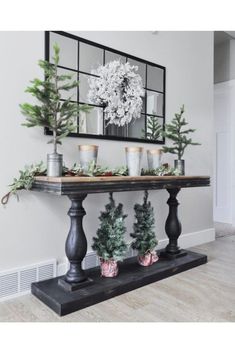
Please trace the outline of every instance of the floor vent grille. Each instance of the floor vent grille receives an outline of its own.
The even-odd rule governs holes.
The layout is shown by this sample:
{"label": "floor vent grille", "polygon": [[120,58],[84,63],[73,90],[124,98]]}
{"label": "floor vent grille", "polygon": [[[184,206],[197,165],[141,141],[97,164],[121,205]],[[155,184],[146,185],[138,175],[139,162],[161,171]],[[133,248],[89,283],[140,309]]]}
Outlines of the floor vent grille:
{"label": "floor vent grille", "polygon": [[54,277],[54,264],[52,263],[47,263],[49,264],[43,265],[38,267],[38,280],[40,281],[52,278]]}
{"label": "floor vent grille", "polygon": [[52,260],[41,263],[35,264],[29,266],[16,269],[9,271],[0,272],[0,301],[2,301],[16,297],[25,294],[29,293],[31,288],[31,283],[55,277],[56,275],[56,260]]}
{"label": "floor vent grille", "polygon": [[31,286],[31,283],[36,282],[37,278],[37,269],[35,268],[30,268],[28,269],[27,269],[20,271],[20,292],[29,291]]}
{"label": "floor vent grille", "polygon": [[18,293],[18,274],[17,272],[13,272],[15,273],[4,274],[0,276],[0,300],[6,296],[10,296],[14,295]]}

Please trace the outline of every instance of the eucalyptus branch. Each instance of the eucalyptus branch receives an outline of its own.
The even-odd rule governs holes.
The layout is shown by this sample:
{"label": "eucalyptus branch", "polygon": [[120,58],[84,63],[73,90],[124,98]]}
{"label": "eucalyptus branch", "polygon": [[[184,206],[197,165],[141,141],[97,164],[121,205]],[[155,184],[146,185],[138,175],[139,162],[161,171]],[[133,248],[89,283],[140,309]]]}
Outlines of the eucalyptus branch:
{"label": "eucalyptus branch", "polygon": [[19,173],[20,174],[18,178],[14,178],[12,184],[9,185],[10,189],[10,190],[7,194],[2,197],[1,202],[3,205],[7,204],[10,196],[12,195],[16,195],[18,200],[19,199],[18,195],[18,191],[23,189],[27,190],[31,189],[35,176],[44,175],[46,175],[46,167],[44,166],[42,160],[40,163],[33,165],[27,166],[26,165],[24,170],[20,170]]}
{"label": "eucalyptus branch", "polygon": [[[22,170],[19,171],[19,175],[20,174],[18,178],[14,178],[12,184],[9,185],[10,189],[9,192],[2,197],[1,202],[4,206],[8,203],[10,196],[15,195],[19,200],[18,191],[21,190],[31,190],[34,180],[35,176],[43,176],[47,175],[47,169],[41,161],[40,163],[34,164],[27,166]],[[94,162],[90,162],[88,169],[88,172],[85,173],[81,165],[75,163],[71,168],[63,166],[62,174],[65,176],[85,176],[83,177],[90,176],[125,176],[128,174],[127,167],[124,166],[111,169],[107,167],[96,166]]]}

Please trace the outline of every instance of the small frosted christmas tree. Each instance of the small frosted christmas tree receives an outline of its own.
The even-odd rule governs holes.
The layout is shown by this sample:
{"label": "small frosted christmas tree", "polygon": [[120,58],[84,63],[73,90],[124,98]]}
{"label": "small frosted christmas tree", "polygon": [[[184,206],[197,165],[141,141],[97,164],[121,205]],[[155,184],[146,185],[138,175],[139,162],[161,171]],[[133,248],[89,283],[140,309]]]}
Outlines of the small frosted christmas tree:
{"label": "small frosted christmas tree", "polygon": [[104,260],[113,260],[115,261],[122,260],[127,249],[127,246],[124,240],[124,236],[126,229],[124,221],[127,216],[123,212],[123,206],[120,202],[117,207],[116,205],[111,192],[109,198],[109,203],[105,207],[105,211],[102,211],[99,220],[101,221],[99,229],[97,231],[97,237],[93,237],[93,244],[92,249],[96,251],[99,257]]}
{"label": "small frosted christmas tree", "polygon": [[[129,235],[136,240],[134,240],[131,245],[132,248],[138,251],[140,264],[146,266],[150,265],[158,259],[154,250],[158,242],[155,235],[154,228],[154,224],[155,222],[154,217],[154,213],[153,208],[150,201],[148,201],[148,192],[145,190],[143,204],[135,204],[134,208],[136,221],[133,226],[134,232]],[[148,256],[147,262],[145,262],[144,257]]]}

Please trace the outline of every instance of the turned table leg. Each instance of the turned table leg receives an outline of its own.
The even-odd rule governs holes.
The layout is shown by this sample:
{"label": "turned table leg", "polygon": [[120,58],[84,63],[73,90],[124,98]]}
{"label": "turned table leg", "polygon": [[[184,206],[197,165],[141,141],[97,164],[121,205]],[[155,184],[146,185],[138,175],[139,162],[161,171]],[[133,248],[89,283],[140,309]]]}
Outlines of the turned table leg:
{"label": "turned table leg", "polygon": [[70,228],[66,242],[65,249],[66,255],[69,261],[69,269],[63,279],[59,279],[59,284],[67,290],[72,291],[80,288],[90,284],[91,280],[87,277],[85,272],[82,268],[82,262],[86,254],[87,250],[87,240],[84,232],[82,223],[83,217],[86,213],[82,205],[83,200],[86,198],[87,194],[77,194],[79,195],[69,196],[71,203],[71,207],[68,212],[71,220],[71,224]]}
{"label": "turned table leg", "polygon": [[178,245],[178,239],[181,233],[181,224],[178,218],[178,207],[179,203],[176,197],[178,193],[180,190],[180,188],[174,188],[172,189],[167,189],[170,195],[169,199],[168,199],[167,203],[169,206],[169,212],[165,225],[165,230],[167,235],[169,239],[169,242],[164,251],[161,252],[161,256],[164,257],[170,258],[174,258],[186,255],[187,254],[185,250],[180,250],[179,246]]}

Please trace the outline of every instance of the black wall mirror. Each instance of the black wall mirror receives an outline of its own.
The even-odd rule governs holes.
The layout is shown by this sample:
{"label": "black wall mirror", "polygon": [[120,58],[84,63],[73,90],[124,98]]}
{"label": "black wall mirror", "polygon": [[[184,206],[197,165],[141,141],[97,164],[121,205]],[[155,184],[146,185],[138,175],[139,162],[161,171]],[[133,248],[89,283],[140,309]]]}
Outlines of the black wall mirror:
{"label": "black wall mirror", "polygon": [[[161,144],[165,143],[164,139],[155,132],[161,127],[164,129],[165,121],[165,86],[166,70],[163,66],[153,63],[147,61],[88,40],[81,38],[69,33],[60,31],[47,31],[45,34],[45,59],[52,62],[53,50],[53,45],[56,41],[60,48],[60,63],[59,67],[60,73],[74,73],[75,77],[79,82],[79,87],[74,90],[72,100],[77,103],[89,105],[93,107],[89,113],[80,113],[77,123],[79,127],[75,132],[70,134],[70,136],[116,140],[143,142]],[[92,104],[88,101],[89,83],[89,78],[95,76],[92,72],[100,66],[108,63],[118,59],[123,63],[129,63],[138,67],[137,73],[141,76],[143,85],[142,110],[138,119],[133,120],[129,124],[120,127],[116,125],[112,124],[107,125],[105,120],[104,105]],[[47,130],[47,134],[51,133]]]}

